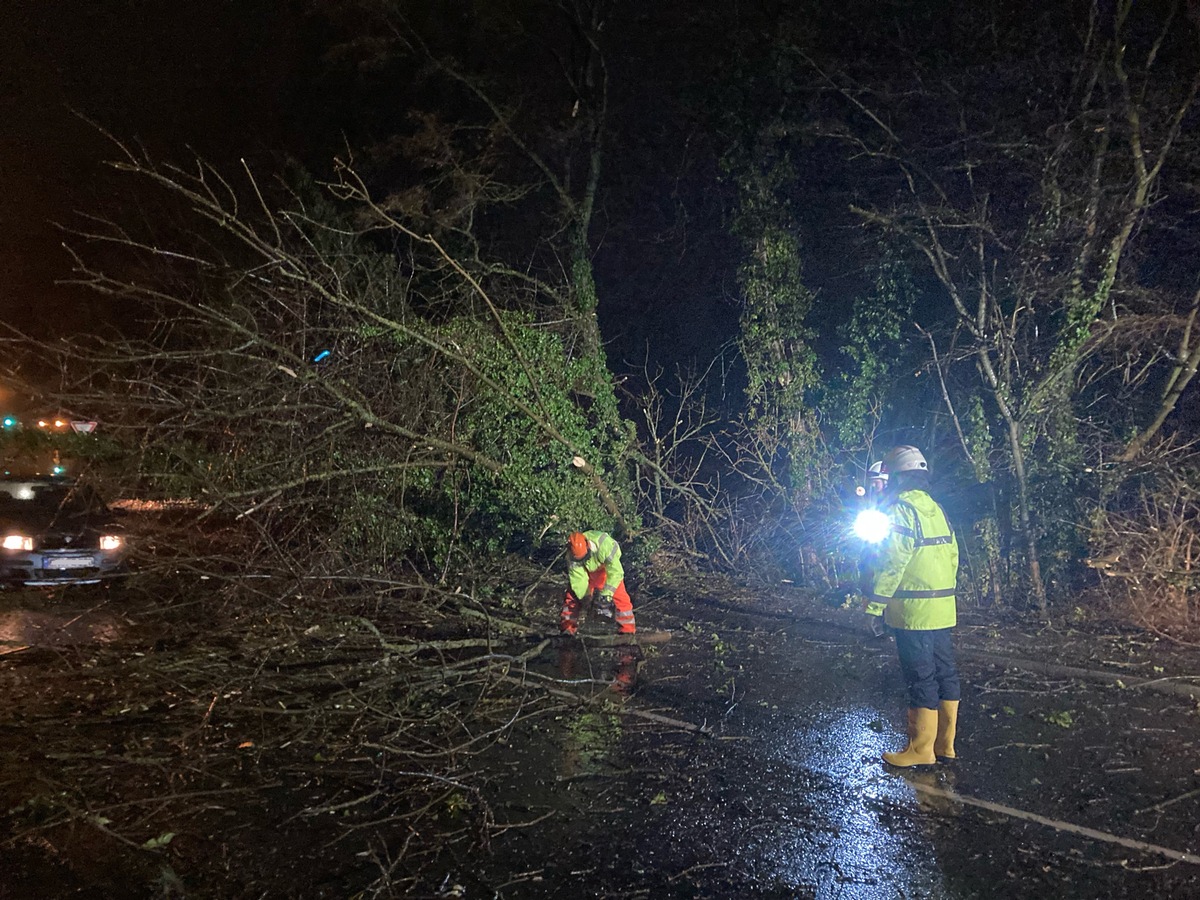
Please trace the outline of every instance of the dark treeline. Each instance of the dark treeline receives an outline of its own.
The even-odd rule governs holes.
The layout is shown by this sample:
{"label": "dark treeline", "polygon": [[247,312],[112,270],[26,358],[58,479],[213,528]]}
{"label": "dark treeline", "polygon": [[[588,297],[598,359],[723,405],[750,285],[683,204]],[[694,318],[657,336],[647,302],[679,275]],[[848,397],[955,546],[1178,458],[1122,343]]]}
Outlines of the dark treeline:
{"label": "dark treeline", "polygon": [[584,525],[617,530],[645,557],[662,545],[696,566],[818,583],[838,578],[848,492],[891,443],[923,446],[967,547],[970,594],[980,602],[1030,609],[1098,604],[1171,632],[1193,627],[1197,527],[1194,379],[1200,356],[1194,217],[1198,24],[1191,4],[1162,2],[735,4],[517,0],[501,4],[318,0],[288,38],[304,79],[288,115],[313,135],[301,164],[237,172],[188,162],[176,168],[115,133],[116,170],[163,193],[158,217],[108,210],[74,240],[81,281],[144,312],[138,338],[73,343],[61,366],[64,401],[103,419],[118,442],[137,449],[143,489],[205,496],[221,510],[254,521],[264,554],[344,577],[412,570],[441,580],[487,550],[552,556],[568,531]]}

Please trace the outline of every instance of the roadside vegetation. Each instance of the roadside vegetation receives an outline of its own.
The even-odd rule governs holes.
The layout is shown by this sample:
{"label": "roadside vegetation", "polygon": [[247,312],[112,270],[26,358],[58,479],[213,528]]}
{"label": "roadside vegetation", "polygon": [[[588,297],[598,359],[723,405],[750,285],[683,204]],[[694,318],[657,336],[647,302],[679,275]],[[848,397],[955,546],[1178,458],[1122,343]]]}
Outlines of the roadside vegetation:
{"label": "roadside vegetation", "polygon": [[[522,724],[571,709],[562,686],[528,669],[554,635],[565,535],[582,527],[610,530],[622,541],[634,580],[687,570],[824,591],[852,572],[845,523],[865,467],[896,442],[923,447],[966,550],[961,602],[1044,617],[1083,611],[1186,642],[1200,638],[1200,472],[1194,380],[1200,359],[1195,235],[1187,229],[1200,151],[1193,123],[1200,68],[1196,23],[1179,7],[1070,3],[1012,19],[992,6],[942,4],[928,33],[913,25],[887,59],[869,46],[873,30],[785,11],[768,32],[747,13],[721,67],[684,40],[690,77],[631,55],[643,30],[712,39],[714,22],[688,5],[636,13],[594,0],[460,19],[415,20],[379,3],[375,18],[342,22],[340,4],[320,4],[344,35],[328,58],[373,74],[408,114],[374,120],[370,148],[335,154],[321,176],[292,165],[275,172],[217,170],[201,160],[166,163],[115,135],[112,166],[156,212],[145,219],[106,212],[75,229],[76,279],[139,310],[136,333],[31,347],[15,335],[9,381],[103,424],[71,453],[112,495],[188,502],[147,528],[155,550],[144,554],[142,587],[189,638],[143,659],[102,662],[107,678],[132,670],[154,684],[173,679],[178,704],[143,711],[194,729],[180,746],[235,749],[201,779],[214,792],[253,756],[263,794],[336,767],[339,786],[289,811],[338,823],[338,839],[359,841],[370,895],[402,894],[443,834],[485,845],[492,814],[472,778],[472,758]],[[638,247],[678,236],[636,201],[672,183],[703,187],[683,217],[720,205],[693,255],[714,248],[741,325],[717,359],[670,367],[612,359],[602,337],[603,309]],[[806,255],[823,230],[836,230],[855,271],[839,305],[811,285]],[[672,76],[655,169],[629,172],[650,142],[640,89]],[[68,800],[21,811],[30,823],[114,825]],[[723,635],[710,636],[721,692],[737,695]],[[967,36],[953,60],[931,53],[935,31]],[[132,829],[117,839],[153,851],[172,840]],[[718,165],[707,169],[680,150],[691,133]],[[200,608],[205,628],[185,628],[173,603]],[[530,77],[553,60],[562,80]]]}

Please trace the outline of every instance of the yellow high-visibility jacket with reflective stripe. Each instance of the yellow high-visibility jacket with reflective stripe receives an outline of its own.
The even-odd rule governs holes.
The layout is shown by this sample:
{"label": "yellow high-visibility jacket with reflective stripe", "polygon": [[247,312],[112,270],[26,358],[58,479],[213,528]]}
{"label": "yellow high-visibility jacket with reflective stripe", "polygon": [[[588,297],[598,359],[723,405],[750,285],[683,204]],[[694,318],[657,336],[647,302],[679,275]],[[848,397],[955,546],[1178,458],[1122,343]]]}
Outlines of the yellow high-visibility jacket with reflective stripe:
{"label": "yellow high-visibility jacket with reflective stripe", "polygon": [[933,630],[956,626],[956,605],[955,598],[959,553],[956,538],[943,510],[924,490],[909,490],[900,494],[887,510],[893,526],[878,560],[873,589],[874,598],[887,601],[885,620],[890,627],[907,630]]}
{"label": "yellow high-visibility jacket with reflective stripe", "polygon": [[589,552],[583,560],[570,562],[568,571],[570,588],[576,598],[583,599],[588,594],[589,574],[603,568],[606,573],[605,584],[600,590],[601,594],[610,597],[624,579],[624,572],[621,562],[621,550],[619,544],[609,534],[599,531],[588,531],[583,533],[587,540]]}

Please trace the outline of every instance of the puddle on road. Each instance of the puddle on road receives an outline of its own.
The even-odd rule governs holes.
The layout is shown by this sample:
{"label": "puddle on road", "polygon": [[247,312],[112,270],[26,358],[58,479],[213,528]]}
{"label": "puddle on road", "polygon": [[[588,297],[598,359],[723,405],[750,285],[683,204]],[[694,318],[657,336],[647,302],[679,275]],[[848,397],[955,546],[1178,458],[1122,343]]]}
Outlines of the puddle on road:
{"label": "puddle on road", "polygon": [[0,655],[15,652],[24,648],[50,648],[92,643],[109,643],[120,639],[127,631],[127,623],[113,614],[97,610],[65,610],[60,612],[26,609],[0,610]]}
{"label": "puddle on road", "polygon": [[899,773],[886,770],[879,761],[880,753],[896,747],[898,736],[882,724],[878,708],[861,706],[817,711],[797,720],[793,727],[779,732],[768,753],[812,779],[812,796],[821,798],[809,820],[793,825],[781,824],[774,839],[780,852],[772,853],[766,844],[765,862],[774,880],[791,885],[816,885],[815,897],[893,898],[899,896],[941,896],[948,893],[941,877],[934,832],[926,833],[911,818],[916,812],[946,812],[925,808],[911,782],[920,779],[936,785],[945,783],[946,770],[925,769]]}
{"label": "puddle on road", "polygon": [[[858,639],[814,641],[808,634],[737,630],[732,624],[717,623],[677,634],[667,646],[648,649],[637,688],[628,700],[612,695],[607,708],[562,713],[553,727],[513,742],[492,796],[510,820],[546,822],[520,831],[522,842],[500,837],[485,863],[474,857],[454,872],[465,884],[474,868],[481,888],[503,898],[632,896],[657,898],[742,897],[766,900],[890,900],[900,897],[958,900],[999,896],[1200,896],[1191,869],[1163,870],[1153,857],[1125,860],[1110,847],[964,807],[954,796],[1011,797],[1032,809],[1056,809],[1047,788],[1066,789],[1075,771],[1069,766],[1037,772],[1047,783],[999,769],[985,748],[996,741],[976,695],[965,740],[970,755],[959,764],[899,772],[884,767],[879,754],[904,744],[904,691],[891,643]],[[622,702],[714,728],[713,738],[647,725],[617,711]],[[611,651],[588,656],[578,677],[613,679]],[[1038,718],[1005,717],[1006,740],[1025,741]],[[1092,742],[1080,727],[1060,739]],[[1033,779],[1035,798],[1020,789]],[[1081,818],[1079,811],[1064,807],[1066,818]],[[1077,756],[1064,748],[1060,761]],[[1077,687],[1075,703],[1087,703]]]}
{"label": "puddle on road", "polygon": [[[883,770],[878,754],[896,744],[896,729],[882,720],[880,708],[862,703],[863,684],[844,680],[822,652],[810,648],[804,660],[760,634],[753,638],[767,656],[742,670],[730,655],[714,659],[712,638],[679,636],[669,647],[649,651],[635,689],[622,696],[621,657],[613,652],[559,653],[552,673],[559,678],[604,679],[612,685],[595,706],[560,714],[557,725],[513,743],[492,771],[493,798],[507,808],[504,821],[543,820],[548,826],[522,830],[522,841],[496,840],[480,886],[506,881],[513,872],[538,873],[535,879],[497,894],[506,898],[590,896],[843,898],[948,897],[956,894],[943,883],[937,845],[912,784]],[[619,712],[624,703],[717,727],[713,738],[656,726]],[[738,680],[732,697],[723,690],[731,675]],[[847,693],[860,695],[854,703],[841,703]],[[453,878],[470,880],[462,869]]]}

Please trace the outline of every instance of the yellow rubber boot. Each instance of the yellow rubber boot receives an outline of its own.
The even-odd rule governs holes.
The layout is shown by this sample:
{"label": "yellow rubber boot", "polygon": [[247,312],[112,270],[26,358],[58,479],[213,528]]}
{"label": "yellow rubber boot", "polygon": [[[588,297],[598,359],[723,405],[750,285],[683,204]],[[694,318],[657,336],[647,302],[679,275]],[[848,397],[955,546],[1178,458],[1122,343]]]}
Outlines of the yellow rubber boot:
{"label": "yellow rubber boot", "polygon": [[902,751],[882,754],[884,761],[896,767],[908,767],[920,765],[931,765],[937,762],[933,747],[938,728],[938,711],[924,708],[909,708],[909,718],[911,735],[908,746]]}
{"label": "yellow rubber boot", "polygon": [[955,741],[959,701],[955,700],[945,700],[939,704],[937,730],[934,746],[935,756],[939,758],[952,759],[956,758],[954,743]]}

